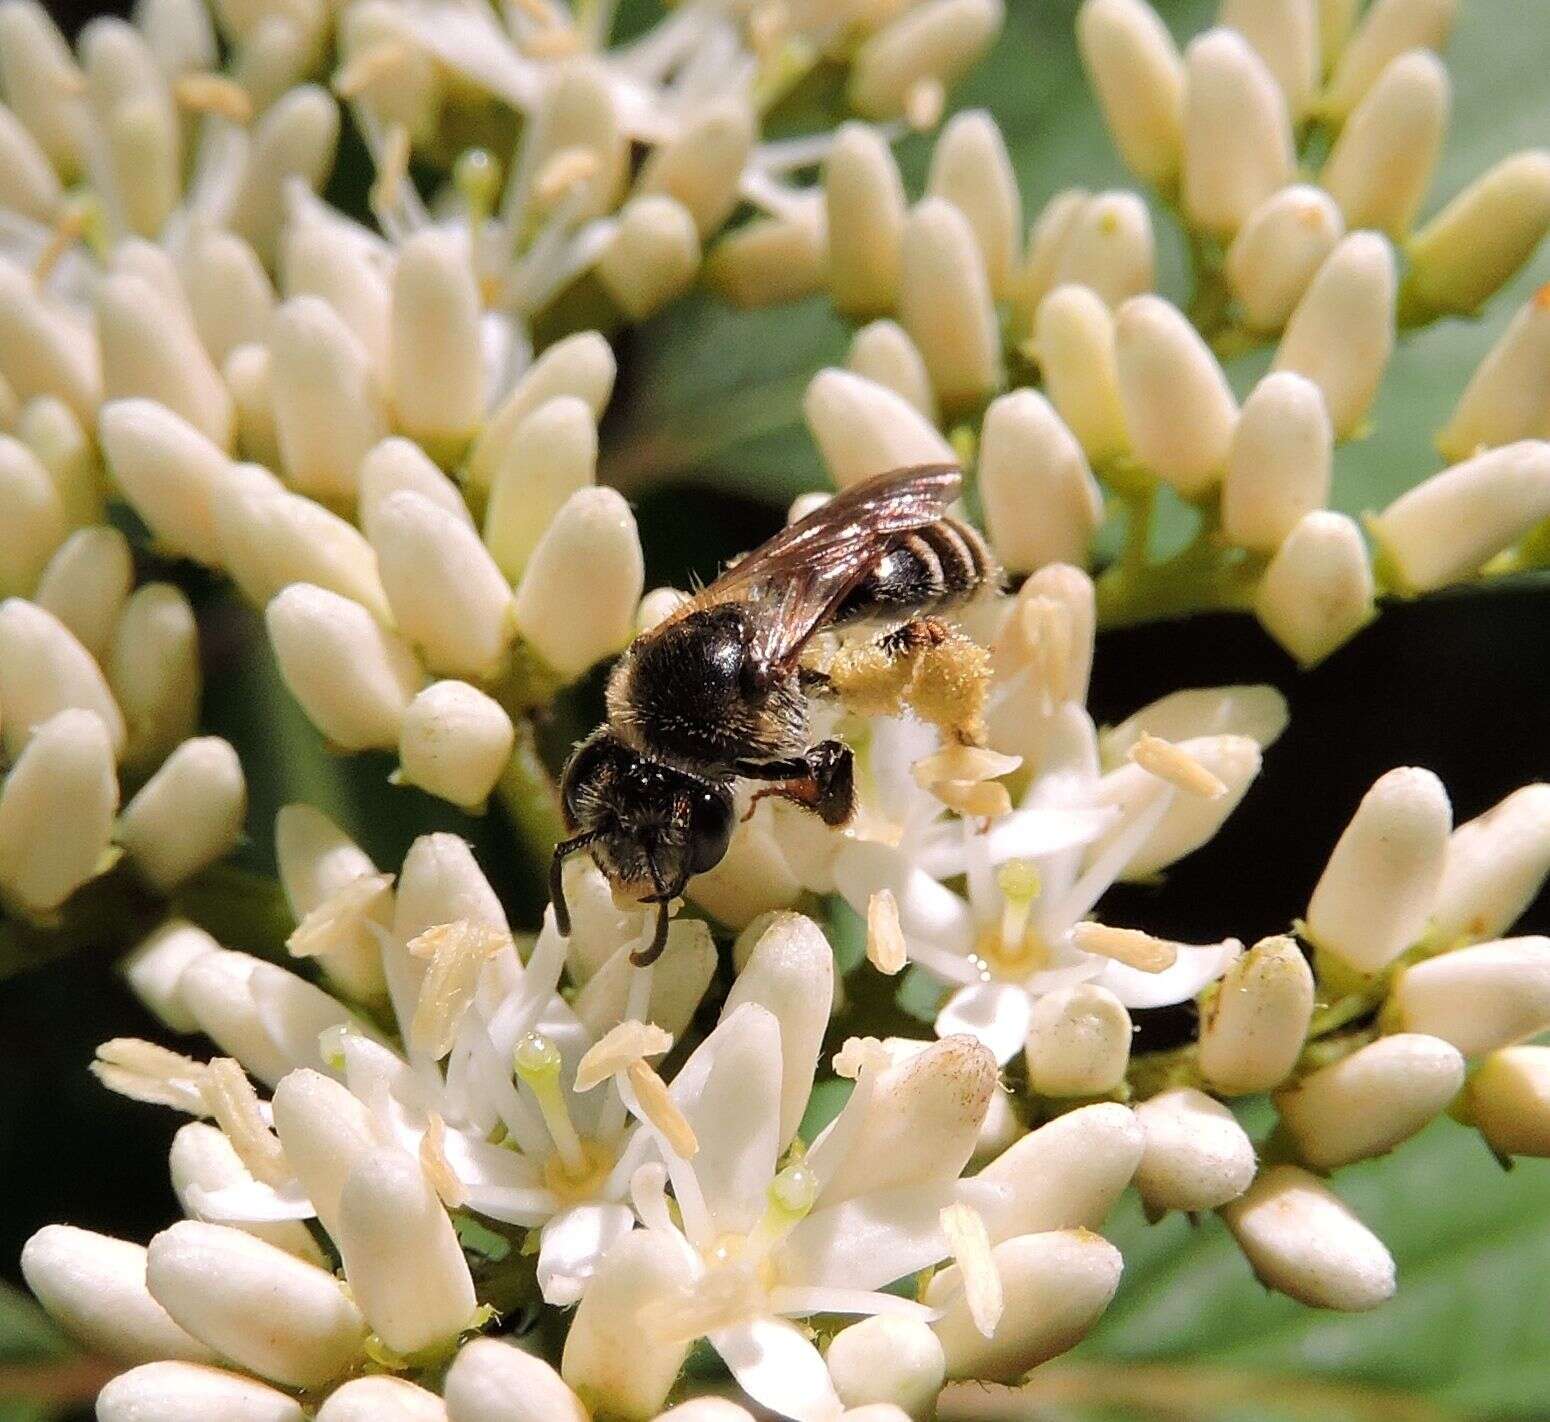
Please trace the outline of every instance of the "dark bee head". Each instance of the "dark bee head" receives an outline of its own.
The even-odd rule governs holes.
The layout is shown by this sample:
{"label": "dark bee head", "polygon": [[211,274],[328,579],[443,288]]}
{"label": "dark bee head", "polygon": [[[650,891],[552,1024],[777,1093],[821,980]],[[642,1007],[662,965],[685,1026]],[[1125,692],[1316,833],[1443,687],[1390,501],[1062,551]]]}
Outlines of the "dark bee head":
{"label": "dark bee head", "polygon": [[614,887],[645,902],[661,904],[656,938],[642,961],[654,959],[665,942],[668,902],[681,893],[689,878],[713,868],[725,855],[734,824],[733,800],[729,787],[647,758],[601,727],[574,749],[561,780],[562,811],[571,837],[557,847],[551,873],[551,891],[560,932],[570,933],[561,872],[564,856],[585,848]]}

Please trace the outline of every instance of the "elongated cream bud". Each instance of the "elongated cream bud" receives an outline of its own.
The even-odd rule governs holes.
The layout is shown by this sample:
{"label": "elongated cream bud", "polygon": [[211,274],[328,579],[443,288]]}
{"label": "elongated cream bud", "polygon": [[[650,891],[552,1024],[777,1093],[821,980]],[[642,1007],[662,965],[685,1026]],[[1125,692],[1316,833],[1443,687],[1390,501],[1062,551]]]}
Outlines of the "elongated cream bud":
{"label": "elongated cream bud", "polygon": [[578,396],[554,396],[529,414],[517,429],[508,452],[495,470],[482,535],[500,571],[514,584],[519,578],[548,527],[572,493],[595,484],[598,452],[597,424],[591,408]]}
{"label": "elongated cream bud", "polygon": [[1348,119],[1320,174],[1320,181],[1339,205],[1350,228],[1376,228],[1398,241],[1406,236],[1429,186],[1447,126],[1452,90],[1445,65],[1429,50],[1414,50],[1392,61]]}
{"label": "elongated cream bud", "polygon": [[329,1383],[362,1361],[365,1330],[362,1316],[332,1274],[237,1229],[185,1220],[155,1236],[147,1252],[146,1281],[153,1297],[189,1332],[237,1364],[284,1386],[311,1388]]}
{"label": "elongated cream bud", "polygon": [[1276,1107],[1303,1163],[1322,1172],[1387,1152],[1423,1128],[1449,1106],[1464,1082],[1464,1059],[1455,1047],[1440,1039],[1421,1034],[1405,1033],[1384,1037],[1284,1088],[1275,1097]]}
{"label": "elongated cream bud", "polygon": [[1183,157],[1184,63],[1167,28],[1145,0],[1084,0],[1077,17],[1077,37],[1083,63],[1113,140],[1127,166],[1141,178],[1164,190],[1176,179]]}
{"label": "elongated cream bud", "polygon": [[37,223],[50,226],[63,193],[59,179],[42,147],[10,108],[0,105],[0,204]]}
{"label": "elongated cream bud", "polygon": [[1268,1090],[1288,1077],[1304,1046],[1314,1004],[1315,986],[1311,970],[1293,938],[1275,936],[1259,942],[1227,970],[1214,997],[1204,1011],[1200,1032],[1200,1068],[1205,1081],[1220,1095],[1241,1095]]}
{"label": "elongated cream bud", "polygon": [[1026,1056],[1030,1090],[1040,1095],[1055,1097],[1102,1096],[1114,1090],[1123,1080],[1128,1063],[1132,1025],[1129,1015],[1115,994],[1101,987],[1085,983],[1047,993],[1035,1001],[1029,1023]]}
{"label": "elongated cream bud", "polygon": [[811,193],[792,204],[790,211],[777,217],[754,219],[719,239],[704,270],[708,286],[736,308],[755,309],[796,302],[823,289],[827,264],[826,211],[821,197]]}
{"label": "elongated cream bud", "polygon": [[1371,530],[1398,584],[1407,591],[1425,591],[1471,577],[1494,555],[1516,542],[1550,513],[1550,441],[1524,440],[1492,449],[1445,470],[1409,490],[1371,521]]}
{"label": "elongated cream bud", "polygon": [[1463,461],[1483,448],[1496,447],[1530,437],[1545,429],[1545,411],[1550,408],[1550,286],[1541,288],[1515,315],[1506,330],[1477,367],[1445,427],[1436,435],[1435,445],[1448,461]]}
{"label": "elongated cream bud", "polygon": [[0,723],[8,756],[17,757],[39,727],[62,710],[80,707],[94,714],[105,729],[115,755],[123,750],[126,736],[125,722],[96,661],[59,619],[36,604],[14,597],[0,604]]}
{"label": "elongated cream bud", "polygon": [[265,620],[284,682],[322,733],[344,749],[395,748],[403,713],[423,678],[409,646],[381,628],[361,605],[312,584],[297,583],[285,589],[266,607]]}
{"label": "elongated cream bud", "polygon": [[828,276],[830,292],[837,311],[850,316],[868,316],[893,309],[899,289],[900,250],[907,206],[903,183],[889,144],[875,128],[861,123],[846,123],[836,132],[823,171],[828,240]]}
{"label": "elongated cream bud", "polygon": [[447,1375],[443,1389],[450,1422],[590,1422],[590,1414],[555,1370],[544,1360],[509,1343],[491,1338],[480,1338],[468,1343],[459,1353]]}
{"label": "elongated cream bud", "polygon": [[1456,0],[1375,0],[1363,17],[1360,24],[1340,52],[1320,105],[1322,111],[1337,122],[1345,119],[1375,85],[1390,62],[1407,51],[1420,48],[1441,52],[1449,38],[1456,10]]}
{"label": "elongated cream bud", "polygon": [[170,80],[189,72],[209,70],[218,62],[217,43],[212,17],[203,5],[186,0],[143,0],[133,7],[133,18],[160,70]]}
{"label": "elongated cream bud", "polygon": [[915,1420],[931,1417],[945,1377],[946,1362],[942,1346],[930,1326],[917,1320],[876,1315],[845,1327],[832,1340],[825,1359],[836,1391],[848,1409],[889,1402]]}
{"label": "elongated cream bud", "polygon": [[1378,233],[1360,232],[1344,237],[1321,266],[1288,321],[1272,369],[1296,371],[1312,380],[1322,390],[1336,437],[1349,438],[1359,431],[1373,402],[1393,348],[1395,333],[1395,264],[1392,246]]}
{"label": "elongated cream bud", "polygon": [[1481,815],[1457,827],[1449,838],[1442,877],[1434,903],[1431,932],[1443,944],[1490,939],[1506,931],[1535,899],[1550,869],[1550,785],[1539,783],[1522,787]]}
{"label": "elongated cream bud", "polygon": [[364,348],[343,320],[319,297],[303,296],[288,300],[276,313],[270,333],[271,383],[275,423],[287,481],[297,490],[317,497],[349,502],[355,495],[359,465],[370,450],[388,431],[384,403]]}
{"label": "elongated cream bud", "polygon": [[1511,1045],[1550,1028],[1550,938],[1523,937],[1492,941],[1427,960],[1406,969],[1395,982],[1388,1009],[1397,1028],[1440,1037],[1471,1057]]}
{"label": "elongated cream bud", "polygon": [[921,354],[902,327],[892,320],[880,319],[869,323],[855,333],[847,356],[846,368],[855,374],[890,389],[907,401],[931,424],[937,419],[935,395]]}
{"label": "elongated cream bud", "polygon": [[26,445],[8,435],[0,434],[0,499],[6,511],[7,533],[0,547],[0,593],[8,597],[33,595],[46,568],[69,532],[64,505],[48,471]]}
{"label": "elongated cream bud", "polygon": [[573,678],[600,659],[624,647],[633,635],[634,612],[644,586],[644,572],[637,526],[625,500],[613,489],[589,488],[578,490],[565,502],[538,543],[523,573],[512,612],[516,629],[552,668]]}
{"label": "elongated cream bud", "polygon": [[1039,302],[1034,321],[1034,346],[1050,400],[1092,461],[1101,462],[1123,453],[1129,447],[1118,380],[1114,319],[1103,299],[1088,287],[1068,284],[1056,287]]}
{"label": "elongated cream bud", "polygon": [[65,1225],[48,1225],[31,1236],[21,1252],[20,1266],[27,1285],[50,1315],[77,1339],[121,1363],[131,1364],[161,1359],[214,1361],[214,1354],[175,1323],[146,1290],[146,1249],[141,1245]]}
{"label": "elongated cream bud", "polygon": [[1344,224],[1339,208],[1329,195],[1316,187],[1296,185],[1280,189],[1251,212],[1228,248],[1225,263],[1226,278],[1242,308],[1246,323],[1257,330],[1276,331],[1283,327],[1317,273],[1344,233]]}
{"label": "elongated cream bud", "polygon": [[1550,1047],[1527,1045],[1506,1048],[1491,1054],[1470,1077],[1465,1089],[1464,1118],[1479,1130],[1487,1145],[1500,1156],[1550,1157]]}
{"label": "elongated cream bud", "polygon": [[1220,366],[1196,330],[1176,307],[1159,296],[1141,295],[1126,301],[1117,313],[1115,335],[1120,398],[1135,459],[1187,497],[1200,495],[1218,480],[1226,465],[1238,410]]}
{"label": "elongated cream bud", "polygon": [[364,245],[345,240],[324,221],[294,221],[285,232],[281,256],[282,291],[287,298],[309,295],[320,297],[330,305],[357,336],[379,378],[387,378],[392,345],[391,332],[393,299],[389,276]]}
{"label": "elongated cream bud", "polygon": [[66,179],[74,178],[85,167],[91,137],[91,120],[84,94],[84,77],[76,66],[67,43],[42,5],[31,0],[14,0],[0,9],[0,86],[10,107],[43,149],[56,170]]}
{"label": "elongated cream bud", "polygon": [[266,266],[272,266],[278,254],[278,238],[286,211],[285,188],[292,179],[299,179],[315,191],[320,190],[332,167],[339,136],[339,113],[332,96],[316,85],[304,85],[290,90],[269,107],[255,126],[241,177],[230,199],[227,226],[246,239]]}
{"label": "elongated cream bud", "polygon": [[551,398],[571,394],[588,402],[595,420],[600,419],[611,395],[617,366],[609,343],[594,330],[572,335],[548,348],[534,363],[489,418],[468,460],[467,479],[476,488],[488,490],[500,465],[514,446],[516,432],[528,415]]}
{"label": "elongated cream bud", "polygon": [[1003,0],[930,0],[902,12],[864,40],[852,58],[847,95],[850,106],[867,118],[890,119],[909,112],[913,97],[927,85],[939,92],[948,92],[991,45],[1003,22]]}
{"label": "elongated cream bud", "polygon": [[352,1167],[382,1145],[381,1130],[365,1106],[339,1082],[307,1068],[288,1073],[276,1087],[273,1100],[273,1123],[288,1162],[331,1236],[337,1232],[341,1192]]}
{"label": "elongated cream bud", "polygon": [[1422,314],[1473,314],[1531,258],[1550,225],[1550,150],[1527,150],[1500,161],[1457,196],[1412,237],[1406,248],[1409,264],[1405,288],[1406,300]]}
{"label": "elongated cream bud", "polygon": [[479,323],[480,299],[466,244],[460,237],[428,230],[414,236],[401,246],[393,276],[389,389],[397,426],[429,449],[459,452],[478,426],[484,407]]}
{"label": "elongated cream bud", "polygon": [[901,280],[898,317],[923,355],[938,398],[946,409],[972,405],[999,387],[1003,379],[1000,334],[982,254],[968,222],[957,207],[941,198],[929,197],[917,204],[906,219],[901,246]]}
{"label": "elongated cream bud", "polygon": [[646,194],[631,199],[620,211],[618,229],[599,258],[596,267],[598,278],[627,316],[639,322],[688,290],[700,269],[702,253],[699,234],[693,216],[685,206],[670,196]]}
{"label": "elongated cream bud", "polygon": [[755,137],[755,123],[747,105],[740,100],[728,98],[699,106],[695,117],[673,138],[653,149],[642,169],[635,189],[642,194],[663,194],[676,200],[689,212],[702,239],[720,229],[738,201],[737,187]]}
{"label": "elongated cream bud", "polygon": [[974,110],[957,113],[943,129],[936,142],[927,179],[926,193],[952,202],[967,218],[982,255],[992,295],[1000,300],[1009,297],[1022,236],[1022,206],[1015,175],[1000,129],[987,111]]}
{"label": "elongated cream bud", "polygon": [[270,469],[282,468],[282,458],[274,413],[271,354],[266,344],[250,343],[233,349],[223,366],[223,375],[233,396],[238,449],[244,457]]}
{"label": "elongated cream bud", "polygon": [[170,584],[156,583],[143,586],[131,596],[118,621],[106,666],[109,682],[126,721],[127,737],[123,760],[126,766],[141,768],[159,764],[174,747],[192,734],[197,721],[202,682],[197,627],[187,596]]}
{"label": "elongated cream bud", "polygon": [[472,526],[472,516],[457,486],[410,440],[395,436],[383,441],[372,449],[360,466],[358,511],[360,524],[369,539],[373,530],[376,513],[389,496],[397,492],[410,491],[420,495],[461,521]]}
{"label": "elongated cream bud", "polygon": [[1220,23],[1241,33],[1253,47],[1280,86],[1293,122],[1300,121],[1308,111],[1321,77],[1318,0],[1223,0],[1219,17]]}
{"label": "elongated cream bud", "polygon": [[1374,584],[1370,561],[1359,529],[1346,515],[1320,510],[1305,515],[1290,531],[1265,572],[1254,598],[1254,612],[1271,636],[1304,666],[1316,664],[1352,637],[1374,616]]}
{"label": "elongated cream bud", "polygon": [[1244,1195],[1223,1208],[1221,1214],[1262,1284],[1310,1306],[1345,1311],[1372,1309],[1392,1296],[1396,1287],[1394,1261],[1380,1240],[1331,1192],[1314,1177],[1293,1165],[1279,1165],[1264,1171]]}
{"label": "elongated cream bud", "polygon": [[29,273],[0,257],[0,373],[23,404],[37,396],[52,395],[64,401],[84,425],[90,425],[103,398],[98,348],[89,331],[64,313],[38,291]]}
{"label": "elongated cream bud", "polygon": [[1055,273],[1075,224],[1092,195],[1084,189],[1068,189],[1057,193],[1047,201],[1031,228],[1028,236],[1019,293],[1021,306],[1030,320],[1039,303],[1055,284]]}
{"label": "elongated cream bud", "polygon": [[384,1376],[368,1376],[350,1381],[330,1394],[317,1414],[317,1422],[447,1422],[447,1409],[439,1396],[403,1379]]}
{"label": "elongated cream bud", "polygon": [[1012,572],[1030,572],[1051,562],[1085,565],[1093,536],[1103,520],[1103,500],[1079,443],[1042,394],[1026,388],[1000,397],[989,406],[982,425],[978,484],[991,541],[1004,565]]}
{"label": "elongated cream bud", "polygon": [[1320,388],[1295,372],[1285,371],[1266,376],[1245,401],[1233,436],[1222,500],[1223,531],[1231,542],[1254,551],[1273,554],[1304,515],[1322,507],[1329,497],[1332,475],[1333,433]]}
{"label": "elongated cream bud", "polygon": [[404,859],[393,925],[394,934],[406,942],[431,927],[463,919],[504,931],[508,926],[500,900],[485,877],[466,842],[453,834],[433,833],[417,838]]}
{"label": "elongated cream bud", "polygon": [[219,736],[186,740],[126,805],[118,830],[118,840],[150,886],[164,895],[230,851],[239,839],[246,810],[246,783],[235,749]]}
{"label": "elongated cream bud", "polygon": [[516,202],[551,200],[546,179],[573,154],[590,171],[564,190],[579,222],[601,216],[616,207],[630,171],[630,140],[621,125],[609,71],[591,58],[579,54],[556,65],[554,76],[533,119],[530,136],[525,133],[518,172],[513,179],[515,193],[506,195],[507,211],[516,211]]}
{"label": "elongated cream bud", "polygon": [[219,551],[211,508],[212,490],[232,466],[223,451],[182,418],[151,400],[135,399],[110,403],[103,411],[98,432],[110,471],[127,500],[168,551],[208,564],[219,563]]}
{"label": "elongated cream bud", "polygon": [[1095,1324],[1117,1291],[1122,1267],[1120,1252],[1099,1236],[1081,1228],[1018,1236],[994,1247],[991,1257],[1004,1294],[1004,1309],[993,1336],[987,1340],[973,1321],[957,1265],[937,1272],[927,1289],[927,1302],[944,1311],[933,1327],[943,1347],[948,1377],[1008,1383],[1020,1380],[1029,1370],[1074,1346]]}
{"label": "elongated cream bud", "polygon": [[[62,543],[50,559],[37,583],[36,604],[57,617],[99,663],[103,661],[119,616],[133,586],[133,564],[128,541],[116,528],[103,525],[79,529]],[[0,469],[4,464],[3,440],[0,440]]]}
{"label": "elongated cream bud", "polygon": [[171,919],[142,941],[119,962],[119,970],[136,998],[168,1028],[179,1033],[191,1033],[198,1030],[198,1023],[179,994],[179,980],[184,970],[198,957],[219,949],[219,943],[195,925],[182,919]]}
{"label": "elongated cream bud", "polygon": [[286,1394],[251,1379],[213,1367],[178,1361],[153,1361],[112,1378],[98,1394],[95,1413],[100,1422],[196,1422],[218,1416],[225,1422],[303,1422],[304,1414],[299,1403]]}
{"label": "elongated cream bud", "polygon": [[509,761],[516,733],[509,717],[497,702],[466,682],[452,680],[433,683],[418,694],[405,711],[398,747],[403,779],[464,808],[475,809],[482,807]]}
{"label": "elongated cream bud", "polygon": [[1232,30],[1216,28],[1192,40],[1185,53],[1183,207],[1192,225],[1222,236],[1232,236],[1262,201],[1290,182],[1294,169],[1291,128],[1285,99],[1269,70],[1244,38]]}
{"label": "elongated cream bud", "polygon": [[1335,847],[1310,900],[1306,916],[1308,937],[1316,944],[1362,974],[1376,973],[1420,938],[1426,926],[1440,882],[1451,824],[1451,810],[1444,785],[1431,771],[1404,766],[1386,773],[1369,789]]}
{"label": "elongated cream bud", "polygon": [[850,372],[832,368],[820,371],[809,384],[803,402],[804,417],[834,482],[843,488],[883,472],[920,464],[957,463],[957,456],[935,427],[909,402],[889,388]]}
{"label": "elongated cream bud", "polygon": [[1075,283],[1095,291],[1110,307],[1117,307],[1127,298],[1151,290],[1154,282],[1155,250],[1149,214],[1142,199],[1130,192],[1102,192],[1083,203],[1070,222],[1051,275],[1055,284]]}
{"label": "elongated cream bud", "polygon": [[29,447],[50,476],[64,508],[67,522],[74,527],[105,522],[104,480],[94,441],[89,437],[73,410],[55,395],[35,396],[22,408],[14,424],[15,435]]}
{"label": "elongated cream bud", "polygon": [[1135,1184],[1147,1209],[1154,1212],[1178,1210],[1191,1212],[1214,1208],[1240,1196],[1253,1180],[1257,1164],[1253,1144],[1227,1107],[1193,1088],[1176,1088],[1140,1103],[1134,1112],[1146,1138]]}

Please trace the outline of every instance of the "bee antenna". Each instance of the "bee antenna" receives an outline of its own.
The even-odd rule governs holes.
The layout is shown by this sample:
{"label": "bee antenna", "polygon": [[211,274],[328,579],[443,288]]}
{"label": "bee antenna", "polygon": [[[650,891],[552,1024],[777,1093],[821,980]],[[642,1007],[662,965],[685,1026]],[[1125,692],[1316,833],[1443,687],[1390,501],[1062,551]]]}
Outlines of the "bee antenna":
{"label": "bee antenna", "polygon": [[590,831],[561,842],[556,845],[551,862],[549,876],[550,897],[554,908],[556,925],[561,936],[566,938],[570,937],[572,925],[563,883],[563,863],[568,856],[583,849],[598,838],[598,831]]}

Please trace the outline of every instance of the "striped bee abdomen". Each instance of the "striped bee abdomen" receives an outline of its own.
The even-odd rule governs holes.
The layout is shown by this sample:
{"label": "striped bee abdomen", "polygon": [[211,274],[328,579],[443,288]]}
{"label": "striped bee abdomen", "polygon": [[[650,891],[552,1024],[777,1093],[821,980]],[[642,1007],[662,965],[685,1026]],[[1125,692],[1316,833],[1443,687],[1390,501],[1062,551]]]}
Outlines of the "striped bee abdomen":
{"label": "striped bee abdomen", "polygon": [[835,625],[877,618],[881,619],[946,610],[970,601],[975,595],[994,586],[1000,576],[999,566],[984,539],[975,529],[955,519],[946,518],[899,536],[881,553],[865,576],[840,603],[831,621]]}

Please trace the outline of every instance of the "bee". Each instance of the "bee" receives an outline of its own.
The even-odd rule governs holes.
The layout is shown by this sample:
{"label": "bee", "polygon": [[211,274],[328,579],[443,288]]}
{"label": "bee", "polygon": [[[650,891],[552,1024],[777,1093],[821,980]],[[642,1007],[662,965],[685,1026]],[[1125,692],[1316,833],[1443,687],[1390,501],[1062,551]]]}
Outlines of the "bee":
{"label": "bee", "polygon": [[829,826],[843,827],[855,809],[852,751],[838,739],[810,743],[808,694],[825,689],[823,676],[802,665],[802,653],[818,632],[864,622],[893,624],[878,644],[900,654],[941,632],[929,615],[961,604],[1000,581],[999,567],[981,535],[946,512],[960,491],[961,471],[947,464],[889,472],[848,488],[738,561],[660,624],[636,637],[610,674],[606,692],[607,721],[574,748],[562,776],[560,796],[568,835],[555,849],[549,880],[558,929],[568,937],[571,924],[561,876],[566,857],[586,849],[618,893],[659,907],[652,942],[633,961],[652,963],[665,947],[671,904],[692,877],[715,867],[724,858],[734,826],[733,782],[748,779],[816,814]]}

